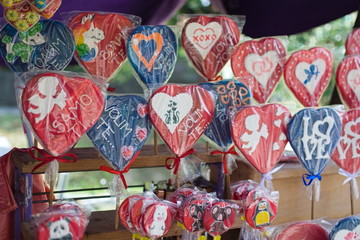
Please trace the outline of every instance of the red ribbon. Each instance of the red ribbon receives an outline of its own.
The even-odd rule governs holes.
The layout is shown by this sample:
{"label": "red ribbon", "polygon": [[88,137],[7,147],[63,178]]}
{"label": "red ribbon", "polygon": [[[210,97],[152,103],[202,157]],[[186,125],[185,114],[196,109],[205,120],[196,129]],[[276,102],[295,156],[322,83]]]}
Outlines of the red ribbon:
{"label": "red ribbon", "polygon": [[[165,167],[169,170],[175,169],[174,170],[173,174],[176,175],[178,171],[180,164],[180,159],[185,157],[186,156],[194,153],[195,152],[194,149],[190,149],[182,155],[181,156],[171,157],[166,158],[165,163]],[[170,165],[168,161],[172,159],[173,160],[174,160],[172,165]]]}
{"label": "red ribbon", "polygon": [[[53,161],[54,160],[56,160],[60,162],[66,162],[64,163],[72,162],[76,162],[78,159],[76,155],[72,153],[68,153],[57,156],[53,156],[51,155],[43,149],[40,149],[36,147],[31,147],[29,148],[14,148],[13,150],[22,152],[27,153],[34,159],[41,162],[32,169],[31,173],[32,173],[36,170],[44,165],[49,163]],[[34,151],[36,151],[44,157],[40,158],[35,156]],[[73,159],[66,159],[63,157],[69,157]]]}
{"label": "red ribbon", "polygon": [[234,146],[232,147],[227,151],[223,152],[218,150],[215,150],[210,153],[212,155],[219,154],[223,154],[223,159],[222,157],[223,165],[223,169],[225,174],[228,174],[227,162],[226,157],[227,154],[236,155],[237,155],[237,151],[236,153],[235,148]]}
{"label": "red ribbon", "polygon": [[107,89],[107,91],[111,92],[115,92],[116,90],[117,89],[109,86]]}
{"label": "red ribbon", "polygon": [[100,170],[103,171],[113,174],[119,175],[122,181],[125,188],[126,190],[128,187],[125,177],[124,178],[123,174],[128,172],[130,170],[130,166],[131,164],[137,157],[140,153],[140,151],[138,151],[134,156],[126,168],[121,171],[116,170],[107,166],[100,166]]}

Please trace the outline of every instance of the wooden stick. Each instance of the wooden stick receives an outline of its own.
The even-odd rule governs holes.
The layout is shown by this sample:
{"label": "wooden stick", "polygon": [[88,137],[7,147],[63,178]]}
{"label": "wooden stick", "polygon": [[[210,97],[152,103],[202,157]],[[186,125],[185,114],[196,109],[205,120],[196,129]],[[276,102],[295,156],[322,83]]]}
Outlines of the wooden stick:
{"label": "wooden stick", "polygon": [[158,135],[155,129],[154,130],[154,154],[157,155],[158,153]]}
{"label": "wooden stick", "polygon": [[55,183],[54,183],[52,178],[51,177],[50,184],[50,190],[49,203],[50,207],[53,203],[54,199],[53,200],[54,191],[54,187]]}
{"label": "wooden stick", "polygon": [[207,154],[209,151],[209,142],[207,142],[205,144]]}
{"label": "wooden stick", "polygon": [[[34,138],[34,147],[38,148],[38,142],[36,138]],[[38,155],[38,152],[35,148],[34,150],[34,155],[37,159]]]}
{"label": "wooden stick", "polygon": [[314,210],[315,212],[315,200],[316,202],[315,197],[316,197],[315,194],[316,196],[315,191],[315,184],[312,184],[312,191],[311,195],[312,193],[311,202],[311,220],[314,220],[315,219],[314,214],[315,216]]}
{"label": "wooden stick", "polygon": [[230,174],[226,174],[228,175],[225,175],[225,187],[224,185],[225,189],[225,199],[231,199],[230,186],[231,183]]}
{"label": "wooden stick", "polygon": [[120,204],[120,198],[118,195],[116,198],[116,204],[115,219],[115,229],[118,229],[119,225],[118,209]]}
{"label": "wooden stick", "polygon": [[353,185],[353,181],[356,181],[356,179],[354,179],[350,181],[350,186],[349,184],[350,188],[350,195],[351,211],[351,215],[354,215],[354,200]]}

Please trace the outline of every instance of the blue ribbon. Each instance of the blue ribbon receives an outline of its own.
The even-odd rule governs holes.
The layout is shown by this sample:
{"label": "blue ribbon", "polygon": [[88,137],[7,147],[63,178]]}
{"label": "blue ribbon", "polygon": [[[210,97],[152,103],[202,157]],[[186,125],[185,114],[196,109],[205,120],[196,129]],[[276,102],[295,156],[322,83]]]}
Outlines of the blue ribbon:
{"label": "blue ribbon", "polygon": [[[302,177],[303,182],[305,186],[307,186],[311,185],[311,184],[316,178],[319,179],[320,182],[322,179],[321,172],[315,175],[307,174],[303,174]],[[306,181],[309,180],[308,182]]]}

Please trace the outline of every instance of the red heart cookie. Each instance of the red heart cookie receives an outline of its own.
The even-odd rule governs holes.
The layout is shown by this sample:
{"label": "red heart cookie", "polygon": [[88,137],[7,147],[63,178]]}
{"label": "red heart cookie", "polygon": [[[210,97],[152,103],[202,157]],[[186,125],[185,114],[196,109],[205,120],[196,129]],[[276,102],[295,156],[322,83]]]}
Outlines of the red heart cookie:
{"label": "red heart cookie", "polygon": [[201,16],[197,16],[189,19],[184,26],[182,32],[182,44],[190,60],[198,72],[205,78],[209,80],[214,80],[230,58],[240,40],[240,33],[239,26],[230,18],[223,16],[213,17]]}
{"label": "red heart cookie", "polygon": [[277,212],[277,207],[276,203],[272,200],[268,198],[264,197],[257,199],[249,205],[245,211],[245,218],[247,223],[253,228],[262,228],[268,226],[269,226],[276,216]]}
{"label": "red heart cookie", "polygon": [[349,35],[346,40],[345,49],[346,47],[346,55],[351,55],[360,54],[360,28],[356,28],[358,29],[354,29]]}
{"label": "red heart cookie", "polygon": [[110,80],[120,69],[127,56],[126,51],[126,36],[129,28],[139,24],[139,18],[129,15],[111,14],[107,14],[92,12],[85,12],[77,15],[69,22],[69,27],[73,33],[76,45],[75,58],[84,69],[91,74]]}
{"label": "red heart cookie", "polygon": [[5,19],[15,28],[19,31],[21,32],[25,32],[28,30],[37,23],[40,19],[40,17],[38,13],[33,10],[32,9],[29,4],[26,1],[18,5],[15,5],[11,7],[5,9],[4,12]]}
{"label": "red heart cookie", "polygon": [[360,170],[360,146],[359,148],[360,140],[360,109],[354,109],[343,113],[341,117],[342,121],[342,127],[340,140],[332,155],[332,158],[337,165],[341,168],[350,173],[354,173]]}
{"label": "red heart cookie", "polygon": [[149,115],[152,122],[160,135],[174,153],[179,156],[188,151],[201,136],[209,124],[214,114],[214,104],[211,94],[203,88],[195,85],[190,85],[182,87],[175,85],[167,85],[156,90],[149,101]]}
{"label": "red heart cookie", "polygon": [[319,101],[330,81],[332,72],[333,62],[331,52],[325,48],[320,47],[316,47],[309,50],[301,50],[294,53],[290,56],[285,65],[285,69],[284,76],[285,82],[289,88],[294,94],[297,99],[306,107],[318,106]]}
{"label": "red heart cookie", "polygon": [[343,104],[347,106],[347,108],[351,109],[360,107],[360,57],[358,54],[353,56],[349,56],[343,59],[339,65],[337,69],[336,76],[336,84],[337,88],[342,100]]}
{"label": "red heart cookie", "polygon": [[39,12],[38,13],[45,18],[50,19],[56,12],[61,5],[62,1],[63,0],[52,0],[49,5],[43,10]]}
{"label": "red heart cookie", "polygon": [[34,133],[47,151],[52,155],[57,156],[65,152],[77,142],[83,134],[85,134],[89,128],[91,128],[100,116],[104,105],[104,100],[100,88],[88,79],[77,77],[67,77],[64,75],[56,73],[46,73],[37,75],[30,80],[23,91],[21,98],[23,112]]}
{"label": "red heart cookie", "polygon": [[232,205],[226,202],[222,201],[223,202],[217,202],[213,203],[205,208],[203,222],[205,230],[211,235],[214,236],[218,236],[229,230],[233,225],[235,221],[236,213],[235,209],[232,206]]}
{"label": "red heart cookie", "polygon": [[236,146],[247,159],[260,173],[264,174],[272,170],[272,169],[280,159],[288,141],[286,134],[287,124],[291,116],[287,108],[279,104],[270,104],[259,107],[254,107],[256,106],[247,107],[237,113],[233,121],[231,131],[233,140]]}
{"label": "red heart cookie", "polygon": [[265,38],[258,41],[249,41],[242,43],[232,55],[231,62],[232,69],[236,77],[243,77],[250,80],[251,85],[250,85],[254,98],[260,103],[265,103],[272,93],[278,83],[283,72],[286,58],[286,50],[282,43],[278,39],[272,38]]}

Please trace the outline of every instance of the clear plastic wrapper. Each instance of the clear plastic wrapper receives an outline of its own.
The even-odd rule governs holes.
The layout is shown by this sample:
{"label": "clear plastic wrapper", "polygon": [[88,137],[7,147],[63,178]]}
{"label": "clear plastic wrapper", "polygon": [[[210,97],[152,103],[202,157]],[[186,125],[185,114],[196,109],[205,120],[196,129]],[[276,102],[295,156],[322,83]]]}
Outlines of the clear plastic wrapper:
{"label": "clear plastic wrapper", "polygon": [[352,30],[352,31],[348,36],[346,40],[345,47],[346,51],[346,55],[353,55],[360,54],[360,28],[356,28]]}
{"label": "clear plastic wrapper", "polygon": [[47,0],[43,1],[35,0],[31,0],[29,1],[28,1],[32,9],[43,17],[48,19],[52,17],[56,12],[60,6],[62,2],[61,0]]}
{"label": "clear plastic wrapper", "polygon": [[360,235],[360,218],[357,216],[353,216],[345,218],[344,218],[338,221],[335,225],[331,230],[329,234],[329,240],[352,240],[359,239]]}
{"label": "clear plastic wrapper", "polygon": [[[317,201],[320,199],[320,182],[322,178],[321,175],[336,146],[339,141],[341,133],[341,121],[337,112],[330,108],[323,108],[315,109],[307,108],[300,111],[293,116],[288,125],[288,136],[290,144],[302,165],[310,173],[303,175],[303,182],[310,194],[311,198],[314,196]],[[311,186],[314,182],[314,188]]]}
{"label": "clear plastic wrapper", "polygon": [[234,112],[238,111],[242,106],[251,104],[251,92],[245,84],[234,79],[225,80],[216,82],[209,82],[198,84],[213,95],[215,106],[215,111],[214,116],[208,127],[205,131],[203,136],[220,151],[214,151],[210,154],[223,154],[223,170],[225,174],[230,174],[235,169],[229,167],[236,167],[236,163],[233,155],[236,151],[232,149],[233,143],[231,136],[230,125],[230,115]]}
{"label": "clear plastic wrapper", "polygon": [[344,105],[349,109],[357,108],[360,107],[360,55],[353,55],[351,56],[346,56],[337,67],[336,76],[336,86],[339,94]]}
{"label": "clear plastic wrapper", "polygon": [[100,116],[104,106],[105,84],[84,74],[65,72],[30,72],[24,74],[17,80],[16,87],[18,89],[19,103],[20,108],[24,116],[25,121],[31,129],[35,136],[44,148],[53,156],[58,156],[69,150],[96,122]]}
{"label": "clear plastic wrapper", "polygon": [[172,168],[167,164],[168,168],[174,169],[174,174],[176,174],[179,168],[180,164],[186,156],[194,152],[192,149],[193,144],[199,139],[213,118],[214,112],[214,103],[211,94],[201,87],[194,85],[181,86],[172,84],[158,88],[153,94],[149,101],[148,108],[149,108],[148,113],[152,122],[158,133],[176,156],[173,160]]}
{"label": "clear plastic wrapper", "polygon": [[[129,170],[131,165],[139,154],[149,135],[151,130],[151,124],[147,112],[147,102],[143,97],[136,95],[108,95],[103,112],[98,120],[94,125],[87,133],[89,138],[95,147],[101,154],[108,163],[116,171],[110,172],[119,175],[121,175]],[[117,190],[112,194],[120,194]],[[119,178],[115,174],[115,178]]]}
{"label": "clear plastic wrapper", "polygon": [[253,106],[245,107],[235,114],[231,124],[232,138],[238,151],[242,153],[245,157],[259,172],[263,174],[263,179],[262,183],[272,186],[271,181],[271,175],[280,168],[274,168],[281,158],[288,140],[286,135],[287,125],[291,116],[289,110],[285,107],[279,104],[267,104],[269,105],[257,106]]}
{"label": "clear plastic wrapper", "polygon": [[58,21],[50,20],[41,20],[33,25],[27,32],[19,32],[9,24],[7,24],[0,30],[0,52],[2,57],[7,65],[13,72],[18,73],[37,70],[48,70],[61,71],[69,64],[74,54],[75,46],[73,35],[66,25]]}
{"label": "clear plastic wrapper", "polygon": [[179,23],[182,27],[182,35],[181,37],[182,45],[190,60],[195,68],[201,76],[208,80],[216,80],[220,72],[228,61],[240,42],[240,36],[242,28],[245,23],[245,16],[205,15],[182,15],[179,20]]}
{"label": "clear plastic wrapper", "polygon": [[358,127],[360,123],[360,109],[354,109],[347,111],[341,112],[341,119],[342,123],[341,132],[339,143],[336,147],[331,157],[334,162],[340,167],[339,172],[342,175],[346,177],[344,184],[350,181],[351,190],[357,200],[359,197],[359,191],[357,182],[356,177],[360,177],[360,155],[359,148],[360,128]]}
{"label": "clear plastic wrapper", "polygon": [[244,214],[246,222],[247,222],[250,227],[258,229],[261,229],[267,226],[269,226],[276,216],[277,212],[277,203],[272,199],[268,197],[261,197],[256,199],[247,206]]}
{"label": "clear plastic wrapper", "polygon": [[116,74],[119,71],[127,56],[126,49],[126,43],[129,33],[133,27],[140,25],[141,19],[137,16],[113,13],[95,12],[69,12],[65,17],[70,19],[68,25],[74,36],[76,48],[74,56],[80,65],[90,74],[104,78],[110,81]]}
{"label": "clear plastic wrapper", "polygon": [[123,201],[118,209],[118,214],[120,221],[124,227],[133,233],[136,233],[136,230],[131,221],[130,214],[131,209],[132,209],[134,204],[138,201],[142,201],[140,200],[144,197],[141,195],[134,195],[128,197]]}
{"label": "clear plastic wrapper", "polygon": [[76,239],[80,240],[83,236],[87,225],[89,221],[90,213],[88,210],[84,210],[84,208],[77,204],[69,203],[63,203],[59,204],[56,204],[50,207],[49,209],[42,213],[34,215],[30,220],[31,233],[34,238],[39,240],[58,239]]}
{"label": "clear plastic wrapper", "polygon": [[158,25],[156,26],[139,26],[132,31],[127,42],[127,52],[129,61],[136,73],[137,79],[146,92],[149,91],[149,97],[152,91],[161,86],[167,83],[172,74],[176,64],[178,47],[176,34],[171,28],[165,25]]}
{"label": "clear plastic wrapper", "polygon": [[[219,236],[230,229],[233,225],[235,221],[237,210],[237,205],[233,203],[226,201],[220,200],[216,200],[205,207],[204,213],[203,224],[205,229],[210,235],[214,237]],[[216,239],[220,240],[219,237]]]}
{"label": "clear plastic wrapper", "polygon": [[273,232],[271,233],[270,240],[293,240],[297,239],[316,240],[328,240],[328,234],[326,229],[322,225],[322,220],[317,220],[315,221],[304,221],[285,224],[277,226]]}
{"label": "clear plastic wrapper", "polygon": [[329,83],[331,78],[333,65],[333,59],[331,53],[328,49],[321,47],[316,47],[308,50],[300,50],[293,53],[288,59],[285,65],[284,76],[285,83],[302,105],[306,107],[311,107],[318,106],[319,102]]}
{"label": "clear plastic wrapper", "polygon": [[252,86],[251,86],[254,99],[260,103],[266,103],[272,93],[280,80],[283,73],[286,59],[286,48],[281,40],[272,37],[255,40],[251,40],[241,43],[234,53],[231,58],[231,64],[235,77],[245,77],[251,79]]}

